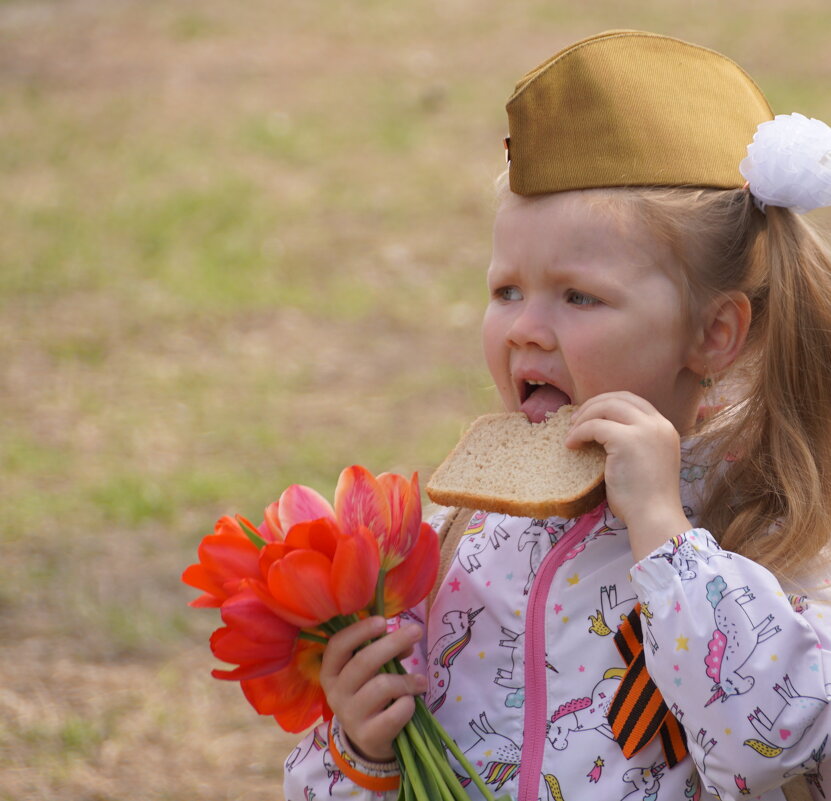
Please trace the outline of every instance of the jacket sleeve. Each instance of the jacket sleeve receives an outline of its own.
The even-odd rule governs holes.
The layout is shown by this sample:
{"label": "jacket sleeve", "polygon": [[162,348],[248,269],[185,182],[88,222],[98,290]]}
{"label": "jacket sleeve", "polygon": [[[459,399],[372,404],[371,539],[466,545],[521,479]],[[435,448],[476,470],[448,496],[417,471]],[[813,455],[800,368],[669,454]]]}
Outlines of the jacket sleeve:
{"label": "jacket sleeve", "polygon": [[[313,799],[348,799],[352,801],[395,801],[398,795],[399,770],[396,762],[382,763],[368,763],[353,752],[336,718],[330,723],[322,723],[309,733],[287,757],[284,767],[284,793],[286,801],[309,801]],[[413,655],[402,662],[409,671],[415,669],[414,664],[424,666],[425,638],[416,645]],[[423,609],[420,604],[418,609],[407,612],[389,622],[390,629],[396,627],[406,619],[423,622]]]}
{"label": "jacket sleeve", "polygon": [[820,765],[831,748],[831,606],[827,599],[827,577],[807,595],[788,595],[772,573],[751,560],[721,549],[707,530],[695,529],[672,539],[633,567],[630,575],[642,606],[641,615],[647,668],[669,707],[687,732],[688,748],[707,789],[723,800],[757,796],[782,784],[801,773],[824,798]]}

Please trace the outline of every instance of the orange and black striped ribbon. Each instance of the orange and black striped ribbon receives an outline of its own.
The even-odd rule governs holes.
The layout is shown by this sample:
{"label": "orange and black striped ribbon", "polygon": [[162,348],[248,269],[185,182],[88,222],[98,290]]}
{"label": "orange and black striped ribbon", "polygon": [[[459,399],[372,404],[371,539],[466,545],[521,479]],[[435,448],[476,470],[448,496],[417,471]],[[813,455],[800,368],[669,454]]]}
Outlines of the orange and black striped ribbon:
{"label": "orange and black striped ribbon", "polygon": [[667,763],[670,769],[687,755],[686,736],[683,728],[669,710],[659,690],[649,675],[646,666],[640,617],[641,605],[637,604],[620,626],[614,637],[615,643],[627,665],[626,672],[610,705],[608,713],[608,722],[626,758],[630,758],[653,740],[656,736],[660,736]]}

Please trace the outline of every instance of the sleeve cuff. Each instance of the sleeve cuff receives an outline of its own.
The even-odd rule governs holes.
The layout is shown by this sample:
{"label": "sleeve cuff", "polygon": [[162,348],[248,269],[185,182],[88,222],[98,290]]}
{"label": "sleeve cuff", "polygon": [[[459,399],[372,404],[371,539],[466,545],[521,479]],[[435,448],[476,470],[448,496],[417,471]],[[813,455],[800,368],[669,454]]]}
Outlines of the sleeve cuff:
{"label": "sleeve cuff", "polygon": [[376,792],[384,792],[398,789],[400,782],[400,773],[397,761],[393,760],[388,762],[371,762],[356,755],[349,746],[346,736],[342,731],[337,720],[333,718],[329,725],[329,750],[338,769],[348,778],[360,787]]}
{"label": "sleeve cuff", "polygon": [[709,532],[702,528],[693,528],[677,536],[673,536],[647,556],[635,564],[630,571],[632,581],[641,596],[659,595],[668,591],[678,577],[684,578],[684,557],[686,548],[691,548],[696,552],[703,552],[707,555],[722,550]]}

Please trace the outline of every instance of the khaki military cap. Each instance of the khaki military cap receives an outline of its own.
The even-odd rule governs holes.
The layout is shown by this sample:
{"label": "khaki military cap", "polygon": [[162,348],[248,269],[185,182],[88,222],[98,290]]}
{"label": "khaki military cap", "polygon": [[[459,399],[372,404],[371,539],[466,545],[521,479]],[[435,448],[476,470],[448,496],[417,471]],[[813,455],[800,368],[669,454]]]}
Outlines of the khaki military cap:
{"label": "khaki military cap", "polygon": [[554,55],[522,78],[508,102],[510,186],[514,193],[529,195],[583,188],[651,185],[738,188],[745,184],[738,167],[759,124],[774,117],[765,97],[749,75],[733,61],[712,50],[658,34],[630,31],[609,31],[581,41]]}

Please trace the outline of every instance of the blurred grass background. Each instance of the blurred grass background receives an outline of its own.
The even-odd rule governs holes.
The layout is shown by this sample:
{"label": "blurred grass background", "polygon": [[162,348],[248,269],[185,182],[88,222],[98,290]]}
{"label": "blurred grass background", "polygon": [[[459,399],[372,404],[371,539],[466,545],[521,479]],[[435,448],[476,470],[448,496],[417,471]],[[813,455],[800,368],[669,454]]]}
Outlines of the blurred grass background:
{"label": "blurred grass background", "polygon": [[211,680],[207,637],[217,617],[185,608],[193,593],[178,578],[218,515],[240,511],[254,518],[290,482],[308,483],[329,494],[342,467],[358,461],[372,469],[428,474],[469,419],[496,404],[479,357],[478,326],[489,247],[493,180],[503,168],[504,103],[521,74],[572,40],[613,27],[643,28],[690,39],[730,54],[755,76],[776,109],[831,120],[831,6],[824,0],[598,2],[461,0],[272,0],[0,0],[0,482],[0,800],[279,799],[283,757],[294,741],[248,707],[237,688]]}

